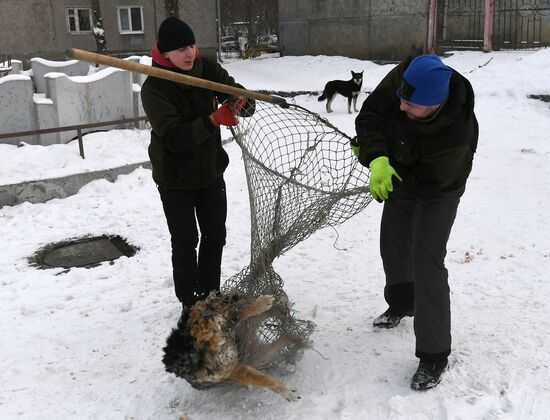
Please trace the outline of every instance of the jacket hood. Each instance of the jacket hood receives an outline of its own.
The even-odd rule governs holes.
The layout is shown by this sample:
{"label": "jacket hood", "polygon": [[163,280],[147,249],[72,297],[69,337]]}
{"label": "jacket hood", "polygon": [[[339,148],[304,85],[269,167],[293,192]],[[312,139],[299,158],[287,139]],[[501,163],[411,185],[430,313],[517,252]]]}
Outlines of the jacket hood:
{"label": "jacket hood", "polygon": [[158,44],[156,41],[155,44],[153,48],[150,53],[151,58],[152,56],[153,63],[156,63],[165,68],[170,68],[168,69],[176,68],[176,66],[171,63],[168,59],[164,57],[162,52],[158,49]]}

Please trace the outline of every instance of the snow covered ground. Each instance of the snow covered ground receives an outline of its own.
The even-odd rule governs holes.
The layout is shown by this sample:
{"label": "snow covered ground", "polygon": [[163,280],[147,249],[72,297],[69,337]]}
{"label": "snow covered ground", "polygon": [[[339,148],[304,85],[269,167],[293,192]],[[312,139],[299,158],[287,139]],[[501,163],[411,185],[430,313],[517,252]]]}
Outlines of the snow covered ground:
{"label": "snow covered ground", "polygon": [[[476,111],[480,124],[479,146],[466,192],[462,200],[448,248],[447,266],[450,274],[453,323],[453,349],[449,370],[439,387],[425,393],[411,392],[408,381],[416,368],[412,320],[408,317],[395,330],[374,331],[371,320],[386,308],[382,294],[384,281],[378,246],[379,224],[382,206],[374,202],[360,214],[335,229],[320,230],[274,263],[300,318],[313,320],[318,326],[312,337],[317,351],[307,351],[294,372],[282,378],[300,390],[302,401],[289,403],[267,390],[234,386],[204,391],[193,390],[185,381],[164,372],[161,361],[163,344],[180,311],[172,289],[169,240],[160,201],[149,170],[139,169],[110,183],[103,179],[88,184],[75,196],[40,204],[25,203],[0,210],[0,418],[91,419],[174,419],[184,415],[191,419],[549,419],[550,405],[550,233],[550,104],[527,98],[528,94],[550,94],[550,49],[533,52],[458,52],[444,61],[470,78],[477,95]],[[0,184],[7,184],[56,176],[146,160],[147,132],[122,130],[85,136],[86,160],[79,159],[77,144],[21,147],[0,145]],[[278,90],[321,90],[329,79],[349,79],[351,70],[365,71],[363,91],[371,91],[392,66],[341,57],[308,56],[249,60],[224,64],[230,73],[247,88]],[[124,258],[89,269],[38,270],[28,265],[27,258],[45,244],[76,237],[103,234],[120,235],[141,250],[134,258]],[[249,208],[245,177],[238,146],[232,141],[226,147],[232,161],[226,174],[229,206],[228,237],[222,268],[223,279],[233,275],[249,262]],[[327,118],[343,131],[353,136],[355,115],[348,115],[344,98],[335,99],[331,115],[315,97],[301,96],[295,102]]]}

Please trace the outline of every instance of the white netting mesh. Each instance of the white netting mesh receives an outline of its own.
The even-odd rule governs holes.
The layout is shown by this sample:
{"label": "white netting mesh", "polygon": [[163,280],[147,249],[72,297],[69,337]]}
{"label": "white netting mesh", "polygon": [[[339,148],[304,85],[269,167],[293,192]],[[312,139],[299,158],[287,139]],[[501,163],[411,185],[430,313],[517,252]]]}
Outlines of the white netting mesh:
{"label": "white netting mesh", "polygon": [[[251,214],[251,264],[226,281],[222,289],[223,293],[237,292],[254,298],[265,293],[275,296],[276,302],[268,317],[255,333],[257,338],[266,343],[272,343],[285,334],[291,334],[307,340],[313,331],[314,323],[295,318],[283,287],[283,281],[272,267],[273,260],[322,227],[338,225],[363,210],[372,200],[368,187],[370,174],[355,158],[349,144],[351,139],[326,120],[302,107],[291,104],[284,107],[257,101],[255,112],[245,118],[239,118],[239,125],[232,129],[233,135],[242,150],[249,191]],[[277,362],[292,363],[303,354],[300,346],[287,346]],[[245,360],[247,356],[246,338],[241,336],[239,351]]]}

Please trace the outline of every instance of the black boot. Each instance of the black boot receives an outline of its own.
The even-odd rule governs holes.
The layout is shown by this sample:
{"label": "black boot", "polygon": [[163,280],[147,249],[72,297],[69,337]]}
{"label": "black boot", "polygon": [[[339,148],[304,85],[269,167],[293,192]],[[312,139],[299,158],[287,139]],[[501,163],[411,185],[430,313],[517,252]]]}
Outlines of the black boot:
{"label": "black boot", "polygon": [[436,386],[441,381],[441,377],[447,367],[448,363],[447,358],[436,361],[426,361],[420,360],[419,365],[416,372],[413,376],[410,385],[413,390],[422,391],[430,389]]}
{"label": "black boot", "polygon": [[392,308],[388,308],[384,313],[375,318],[373,322],[373,326],[379,328],[387,328],[387,329],[396,327],[400,322],[402,318],[406,317],[410,317],[414,315],[413,311],[399,312],[395,312]]}

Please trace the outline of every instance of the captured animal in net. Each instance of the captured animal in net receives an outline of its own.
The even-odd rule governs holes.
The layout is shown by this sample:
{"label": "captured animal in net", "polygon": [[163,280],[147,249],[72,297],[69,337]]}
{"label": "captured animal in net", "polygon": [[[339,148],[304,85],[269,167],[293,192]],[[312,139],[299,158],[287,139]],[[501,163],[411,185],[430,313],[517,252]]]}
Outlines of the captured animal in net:
{"label": "captured animal in net", "polygon": [[[249,265],[226,281],[221,289],[223,293],[240,293],[248,296],[273,295],[275,299],[273,306],[260,323],[246,324],[236,331],[242,361],[254,357],[251,353],[258,350],[258,343],[274,344],[280,337],[291,335],[307,341],[315,328],[312,321],[297,319],[283,287],[283,280],[274,270],[272,264],[276,258],[323,227],[338,225],[363,210],[372,200],[369,190],[369,171],[360,164],[350,148],[350,138],[317,114],[297,105],[287,104],[280,106],[258,101],[254,115],[239,119],[239,124],[231,130],[242,151],[249,192],[251,215],[251,260]],[[294,364],[303,354],[303,346],[289,345],[284,347],[272,365]]]}

